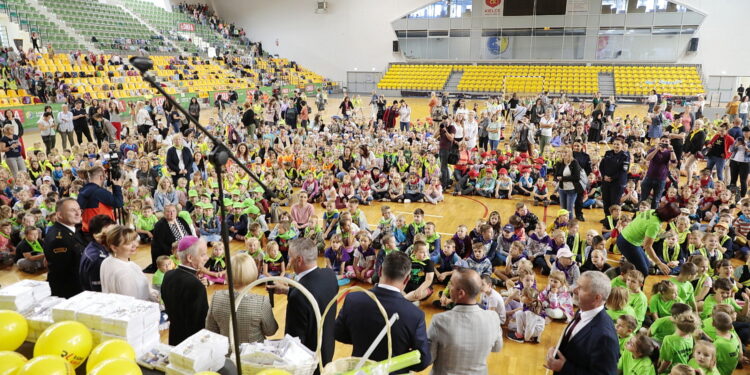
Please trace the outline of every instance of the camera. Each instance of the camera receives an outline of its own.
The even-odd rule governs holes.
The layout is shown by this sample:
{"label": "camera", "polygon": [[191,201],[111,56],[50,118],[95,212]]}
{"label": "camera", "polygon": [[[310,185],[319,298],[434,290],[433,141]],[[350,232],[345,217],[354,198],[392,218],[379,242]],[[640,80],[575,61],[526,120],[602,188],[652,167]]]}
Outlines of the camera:
{"label": "camera", "polygon": [[122,177],[122,172],[120,168],[120,161],[119,154],[115,151],[117,148],[115,143],[110,143],[110,153],[103,153],[103,166],[108,174],[108,178],[110,181],[114,180],[118,180]]}

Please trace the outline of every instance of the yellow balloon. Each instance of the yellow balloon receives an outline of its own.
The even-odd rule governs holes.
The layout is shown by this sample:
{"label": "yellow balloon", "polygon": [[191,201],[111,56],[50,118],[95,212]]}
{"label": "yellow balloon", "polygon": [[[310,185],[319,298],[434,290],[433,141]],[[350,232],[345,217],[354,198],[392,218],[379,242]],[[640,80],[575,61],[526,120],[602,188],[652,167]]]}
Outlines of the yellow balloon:
{"label": "yellow balloon", "polygon": [[105,360],[96,365],[88,375],[142,375],[142,372],[139,366],[133,361],[122,358],[114,358]]}
{"label": "yellow balloon", "polygon": [[20,368],[16,375],[74,375],[75,371],[70,363],[58,356],[50,355],[44,355],[40,356],[37,356],[33,358]]}
{"label": "yellow balloon", "polygon": [[91,351],[87,361],[86,368],[87,372],[91,372],[96,365],[108,359],[121,358],[127,359],[131,361],[136,361],[136,356],[134,350],[130,344],[123,340],[113,339],[101,343]]}
{"label": "yellow balloon", "polygon": [[219,373],[211,371],[203,371],[199,372],[194,374],[195,375],[220,375]]}
{"label": "yellow balloon", "polygon": [[278,369],[268,369],[266,370],[261,371],[256,375],[291,375],[290,373],[284,370]]}
{"label": "yellow balloon", "polygon": [[19,369],[27,362],[27,359],[22,355],[16,352],[10,351],[2,351],[0,354],[0,375],[15,375]]}
{"label": "yellow balloon", "polygon": [[26,338],[28,333],[28,324],[25,318],[20,314],[16,312],[8,310],[0,310],[0,351],[13,351],[22,345]]}
{"label": "yellow balloon", "polygon": [[92,335],[88,328],[79,322],[71,321],[64,321],[52,325],[45,330],[39,337],[34,348],[34,356],[45,355],[52,355],[63,358],[67,361],[75,368],[79,367],[86,359],[91,351],[92,345]]}

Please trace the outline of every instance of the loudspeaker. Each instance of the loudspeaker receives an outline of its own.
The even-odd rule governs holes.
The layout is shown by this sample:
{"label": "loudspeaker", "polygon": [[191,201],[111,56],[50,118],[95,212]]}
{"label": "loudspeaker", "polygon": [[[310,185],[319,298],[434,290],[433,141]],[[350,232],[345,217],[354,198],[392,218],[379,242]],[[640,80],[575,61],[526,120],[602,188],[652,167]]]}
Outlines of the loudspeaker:
{"label": "loudspeaker", "polygon": [[398,40],[394,40],[392,44],[392,51],[395,52],[399,52],[399,42]]}
{"label": "loudspeaker", "polygon": [[698,48],[699,38],[695,37],[693,38],[691,38],[689,43],[688,50],[688,51],[692,52],[696,52]]}

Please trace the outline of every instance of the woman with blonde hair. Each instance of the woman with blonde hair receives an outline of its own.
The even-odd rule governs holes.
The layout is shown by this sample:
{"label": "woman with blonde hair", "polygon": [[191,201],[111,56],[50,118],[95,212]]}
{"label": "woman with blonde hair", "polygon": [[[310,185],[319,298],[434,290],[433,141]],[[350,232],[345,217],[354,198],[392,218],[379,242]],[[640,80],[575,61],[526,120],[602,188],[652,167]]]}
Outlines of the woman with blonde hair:
{"label": "woman with blonde hair", "polygon": [[112,293],[130,296],[141,300],[158,301],[158,293],[150,288],[149,283],[138,264],[130,260],[136,253],[139,242],[138,233],[133,229],[118,225],[110,228],[103,234],[103,245],[107,248],[111,255],[101,263],[100,274],[102,293]]}
{"label": "woman with blonde hair", "polygon": [[[234,338],[241,343],[263,342],[268,336],[274,335],[278,329],[278,325],[274,317],[268,296],[248,293],[239,302],[237,313],[239,337]],[[206,319],[206,329],[227,336],[230,332],[230,310],[228,290],[219,290],[214,293]],[[231,257],[232,271],[235,291],[240,291],[258,278],[258,270],[255,262],[251,256],[246,253],[239,253]]]}
{"label": "woman with blonde hair", "polygon": [[165,206],[170,205],[176,205],[179,203],[179,199],[172,184],[172,183],[168,177],[163,177],[159,180],[154,197],[154,207],[156,212],[162,212]]}

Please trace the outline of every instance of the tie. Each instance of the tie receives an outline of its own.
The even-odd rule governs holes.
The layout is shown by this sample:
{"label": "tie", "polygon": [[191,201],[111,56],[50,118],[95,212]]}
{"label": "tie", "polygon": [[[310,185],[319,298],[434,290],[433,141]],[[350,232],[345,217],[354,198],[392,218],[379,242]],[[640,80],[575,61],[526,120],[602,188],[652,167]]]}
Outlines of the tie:
{"label": "tie", "polygon": [[575,329],[577,325],[581,320],[581,316],[580,311],[578,311],[575,316],[564,335],[560,345],[561,347],[567,344],[571,337],[573,332]]}

